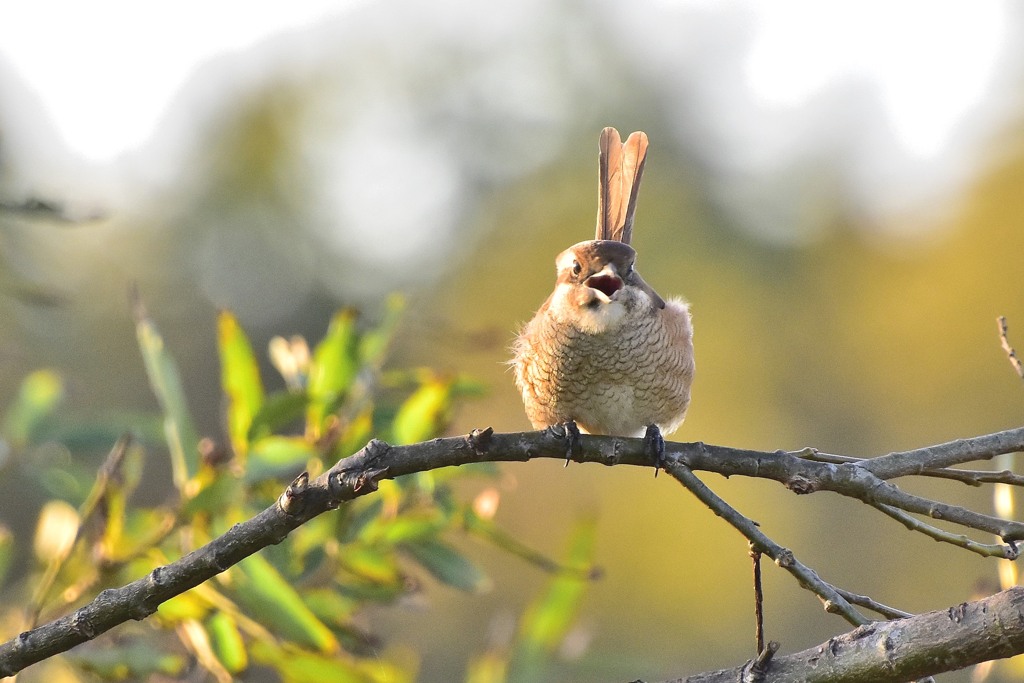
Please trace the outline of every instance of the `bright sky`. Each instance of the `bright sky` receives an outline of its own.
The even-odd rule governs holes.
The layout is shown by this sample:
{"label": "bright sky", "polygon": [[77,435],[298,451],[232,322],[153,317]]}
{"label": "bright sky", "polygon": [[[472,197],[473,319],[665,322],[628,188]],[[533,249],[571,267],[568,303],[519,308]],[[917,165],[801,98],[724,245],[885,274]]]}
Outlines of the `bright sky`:
{"label": "bright sky", "polygon": [[[632,13],[645,19],[632,32],[643,31],[650,41],[642,48],[662,61],[660,87],[695,97],[700,106],[668,114],[692,130],[710,130],[708,157],[743,181],[813,156],[819,148],[839,151],[835,162],[854,193],[883,213],[934,195],[943,196],[968,173],[970,154],[998,120],[1000,81],[1007,69],[1011,19],[1007,2],[960,3],[941,0],[821,2],[817,0],[779,0],[771,3],[684,0],[660,5],[639,3]],[[57,129],[56,142],[90,166],[127,177],[117,183],[143,183],[124,158],[141,150],[149,157],[132,161],[148,173],[174,173],[173,151],[182,148],[163,119],[186,83],[202,74],[205,62],[240,52],[254,79],[266,73],[264,66],[331,36],[310,30],[369,0],[189,0],[159,4],[129,0],[34,0],[9,4],[0,14],[0,65],[41,100],[44,117]],[[441,45],[485,34],[478,22],[497,13],[450,0],[425,13],[395,11],[370,27],[394,36],[433,36],[404,49],[432,52]],[[533,50],[531,34],[546,6],[528,3],[515,12],[517,31],[528,33],[505,50]],[[719,17],[706,36],[680,38],[680,31],[707,16]],[[289,33],[299,37],[278,54],[253,48]],[[513,88],[516,78],[534,83],[551,73],[528,73],[500,81],[500,88]],[[722,71],[724,63],[741,54],[742,72]],[[704,86],[687,91],[690,72]],[[402,9],[402,0],[386,0],[392,9]],[[427,159],[438,150],[425,149],[418,158]],[[535,106],[549,106],[548,98],[539,98]],[[790,226],[789,216],[774,222]]]}
{"label": "bright sky", "polygon": [[[283,2],[186,0],[158,4],[128,0],[37,0],[9,4],[0,23],[0,54],[39,95],[68,145],[89,160],[102,162],[142,143],[151,135],[167,104],[200,63],[225,52],[241,51],[274,34],[300,30],[350,8],[357,0],[290,0]],[[941,148],[959,117],[980,98],[1004,40],[1005,5],[994,2],[964,4],[926,1],[830,3],[798,0],[747,6],[759,18],[747,73],[752,94],[767,104],[797,106],[840,76],[859,75],[879,88],[897,136],[908,150],[928,155]]]}
{"label": "bright sky", "polygon": [[817,2],[812,1],[771,2],[755,6],[761,22],[747,62],[748,83],[754,95],[766,104],[788,107],[798,106],[842,77],[861,78],[867,87],[878,90],[898,140],[906,151],[928,157],[940,151],[961,118],[985,95],[1006,40],[1007,7],[997,2],[959,3],[912,0],[879,3],[868,0],[855,3]]}
{"label": "bright sky", "polygon": [[220,54],[245,50],[269,36],[302,29],[354,6],[359,0],[287,0],[283,2],[232,0],[179,0],[173,3],[138,2],[131,0],[36,0],[9,3],[0,14],[0,56],[42,99],[50,116],[70,148],[90,161],[105,162],[146,142],[171,100],[200,64]]}

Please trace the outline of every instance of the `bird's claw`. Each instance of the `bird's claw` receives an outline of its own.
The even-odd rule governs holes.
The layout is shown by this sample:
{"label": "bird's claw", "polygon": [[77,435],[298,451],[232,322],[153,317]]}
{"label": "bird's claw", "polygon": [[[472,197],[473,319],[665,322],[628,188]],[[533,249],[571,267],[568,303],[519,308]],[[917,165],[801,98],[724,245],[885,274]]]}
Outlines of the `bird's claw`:
{"label": "bird's claw", "polygon": [[645,448],[654,462],[655,471],[653,476],[657,477],[660,470],[664,467],[666,462],[665,451],[665,440],[659,428],[656,424],[651,424],[646,429],[644,440]]}
{"label": "bird's claw", "polygon": [[569,420],[562,424],[565,431],[565,437],[567,441],[566,450],[566,458],[564,466],[567,468],[573,456],[581,451],[581,433],[577,425],[574,420]]}

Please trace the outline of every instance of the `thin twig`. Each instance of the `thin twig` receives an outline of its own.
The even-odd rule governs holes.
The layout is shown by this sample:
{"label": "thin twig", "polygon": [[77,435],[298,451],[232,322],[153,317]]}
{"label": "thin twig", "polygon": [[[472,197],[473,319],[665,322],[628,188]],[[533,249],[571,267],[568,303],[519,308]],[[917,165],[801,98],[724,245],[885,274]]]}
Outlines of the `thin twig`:
{"label": "thin twig", "polygon": [[771,661],[780,648],[780,644],[775,641],[770,641],[767,646],[759,648],[757,656],[753,659],[749,661],[742,671],[739,679],[741,683],[764,683]]}
{"label": "thin twig", "polygon": [[[1009,518],[1015,516],[1016,498],[1014,490],[1007,486],[1007,482],[997,482],[993,491],[993,500],[995,512],[999,515]],[[1008,358],[1011,366],[1020,378],[1024,380],[1024,366],[1008,340],[1008,326],[1007,319],[1003,316],[999,316],[997,320],[1001,345]],[[998,571],[1001,588],[1006,588],[1019,582],[1019,572],[1015,563],[1009,562],[1001,562]],[[1006,453],[996,457],[996,465],[1011,468],[1015,465],[1015,453]]]}
{"label": "thin twig", "polygon": [[755,628],[755,633],[756,653],[762,653],[765,649],[763,622],[763,594],[760,559],[762,554],[752,542],[749,542],[749,555],[752,561],[754,602]]}
{"label": "thin twig", "polygon": [[872,504],[875,508],[896,520],[912,531],[917,531],[938,541],[952,544],[985,557],[995,557],[1007,560],[1015,560],[1019,555],[1019,550],[1015,543],[1005,544],[986,544],[975,541],[964,535],[947,532],[932,525],[926,523],[901,510],[888,505],[880,504]]}
{"label": "thin twig", "polygon": [[1001,345],[1003,349],[1006,353],[1009,361],[1020,378],[1024,381],[1024,365],[1017,355],[1014,348],[1009,344],[1008,337],[1008,326],[1006,316],[999,316],[997,320]]}
{"label": "thin twig", "polygon": [[797,560],[791,551],[777,544],[762,532],[754,522],[741,514],[704,484],[685,464],[670,461],[664,466],[667,471],[716,514],[728,522],[749,540],[753,546],[774,560],[777,565],[793,574],[803,586],[809,589],[821,598],[827,612],[839,614],[856,627],[871,622],[856,610],[832,585],[824,581],[811,569]]}
{"label": "thin twig", "polygon": [[97,476],[86,499],[79,508],[74,540],[65,553],[58,557],[50,559],[42,576],[36,585],[25,616],[26,628],[35,627],[54,583],[77,544],[81,540],[83,531],[92,520],[102,500],[107,494],[111,479],[119,475],[119,471],[131,442],[131,434],[125,433],[115,442],[98,471]]}
{"label": "thin twig", "polygon": [[838,592],[851,603],[871,610],[889,619],[897,619],[910,617],[914,614],[885,605],[874,600],[868,596],[857,594],[837,587]]}

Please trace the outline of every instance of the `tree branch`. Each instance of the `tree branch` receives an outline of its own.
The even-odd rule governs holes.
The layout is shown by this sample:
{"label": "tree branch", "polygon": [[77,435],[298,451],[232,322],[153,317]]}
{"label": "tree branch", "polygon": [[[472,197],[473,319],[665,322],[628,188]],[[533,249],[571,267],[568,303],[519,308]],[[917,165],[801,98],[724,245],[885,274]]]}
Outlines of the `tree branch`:
{"label": "tree branch", "polygon": [[852,604],[858,605],[871,610],[889,619],[898,619],[913,616],[913,614],[908,612],[891,607],[878,602],[865,595],[856,594],[846,590],[841,589],[837,589],[840,594],[848,601]]}
{"label": "tree branch", "polygon": [[[871,505],[882,504],[991,533],[1009,544],[1007,556],[1015,556],[1014,542],[1024,539],[1024,523],[999,518],[905,493],[896,486],[884,480],[889,477],[916,474],[925,469],[992,457],[1000,454],[1024,449],[1024,427],[989,435],[956,441],[906,452],[891,454],[860,462],[837,465],[809,460],[802,456],[805,451],[767,453],[701,444],[669,444],[665,452],[686,462],[694,470],[713,471],[726,476],[738,475],[774,479],[799,494],[827,490],[860,500]],[[877,461],[883,461],[882,466],[874,466]],[[877,470],[881,470],[885,476],[878,475]]]}
{"label": "tree branch", "polygon": [[[985,661],[1012,656],[1024,650],[1024,587],[1014,587],[984,599],[899,620],[872,623],[831,639],[823,644],[794,654],[774,657],[760,680],[764,683],[864,683],[874,681],[903,682],[962,668]],[[745,666],[670,680],[664,683],[734,683],[741,681]]]}
{"label": "tree branch", "polygon": [[972,461],[992,458],[997,455],[1019,451],[1023,446],[1024,428],[1018,428],[969,439],[960,439],[937,445],[905,452],[896,452],[867,461],[862,465],[878,478],[886,480],[903,476],[920,474],[927,469],[941,468]]}
{"label": "tree branch", "polygon": [[[1024,486],[1024,476],[1016,474],[1008,470],[997,471],[983,470],[972,470],[948,468],[937,468],[920,471],[920,476],[948,479],[962,482],[967,485],[977,487],[987,483],[998,483],[1016,486]],[[865,462],[865,458],[838,455],[822,453],[814,449],[806,449],[795,453],[800,457],[815,461],[837,464]]]}
{"label": "tree branch", "polygon": [[912,531],[917,531],[938,541],[948,543],[965,549],[985,557],[995,557],[1008,560],[1016,560],[1019,554],[1019,550],[1015,544],[1004,545],[980,543],[962,534],[956,534],[948,532],[926,523],[899,509],[885,504],[872,504],[875,508],[899,522]]}
{"label": "tree branch", "polygon": [[[71,614],[27,632],[0,646],[0,676],[9,676],[31,664],[80,644],[130,619],[140,620],[152,614],[162,602],[198,585],[268,545],[279,543],[296,527],[346,501],[375,491],[379,481],[417,472],[478,462],[525,461],[535,458],[565,458],[568,436],[563,429],[552,428],[538,432],[495,434],[491,429],[404,446],[390,446],[376,439],[311,482],[303,473],[288,487],[275,504],[202,547],[126,586],[103,591],[92,601]],[[729,520],[763,551],[784,566],[793,556],[758,530],[756,524],[733,510],[693,475],[692,470],[774,479],[797,493],[829,490],[874,504],[884,504],[994,533],[1008,542],[1024,538],[1024,525],[907,494],[881,477],[896,476],[1024,449],[1024,428],[876,458],[864,463],[835,464],[812,461],[789,452],[764,452],[693,443],[666,443],[667,469],[717,511],[731,510],[735,515]],[[573,461],[650,467],[649,453],[642,439],[581,435]],[[1024,619],[1002,621],[1014,633],[996,638],[1000,649],[977,649],[963,660],[944,657],[950,669],[991,658],[1024,652]],[[845,605],[863,621],[839,590],[823,582],[814,589],[831,605]],[[874,633],[890,633],[889,627],[876,624],[844,635],[852,645]],[[813,570],[794,571],[795,564],[786,568],[811,587],[819,580]],[[983,619],[958,618],[955,640],[965,638],[962,625],[976,623],[988,628]],[[874,655],[886,663],[903,653],[881,649]],[[892,642],[913,649],[897,638],[903,631],[891,631]],[[911,458],[919,458],[923,466],[909,464]],[[779,660],[773,660],[770,669],[775,672]],[[878,604],[865,598],[869,609]],[[819,653],[819,663],[830,658]]]}

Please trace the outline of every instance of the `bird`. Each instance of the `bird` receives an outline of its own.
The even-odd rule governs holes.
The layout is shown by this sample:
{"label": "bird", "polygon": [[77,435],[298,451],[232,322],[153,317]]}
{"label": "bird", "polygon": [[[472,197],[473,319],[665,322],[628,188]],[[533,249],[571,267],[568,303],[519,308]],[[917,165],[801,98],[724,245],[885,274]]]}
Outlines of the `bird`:
{"label": "bird", "polygon": [[[631,243],[639,188],[648,149],[648,136],[640,131],[630,134],[624,144],[617,129],[608,126],[601,132],[599,148],[599,198],[595,239],[576,243],[556,256],[556,283],[552,293],[520,331],[512,346],[515,383],[522,396],[527,416],[536,430],[564,424],[577,439],[579,432],[644,438],[655,461],[655,475],[664,462],[664,435],[675,431],[686,416],[695,369],[690,305],[680,298],[663,299],[640,275],[636,268],[637,255]],[[566,465],[574,447],[570,441]]]}

